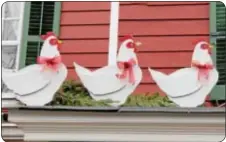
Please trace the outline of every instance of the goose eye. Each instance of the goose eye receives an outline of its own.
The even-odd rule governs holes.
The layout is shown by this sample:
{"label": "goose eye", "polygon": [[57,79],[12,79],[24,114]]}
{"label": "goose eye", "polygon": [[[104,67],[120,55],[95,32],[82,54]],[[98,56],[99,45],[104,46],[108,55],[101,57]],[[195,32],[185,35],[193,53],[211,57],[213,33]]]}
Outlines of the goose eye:
{"label": "goose eye", "polygon": [[129,48],[133,48],[134,47],[134,43],[133,42],[129,42],[129,44],[128,42],[126,46]]}
{"label": "goose eye", "polygon": [[53,38],[54,39],[50,39],[49,43],[52,45],[57,45],[58,40]]}
{"label": "goose eye", "polygon": [[206,50],[204,49],[209,49],[208,45],[204,44],[206,45],[201,45],[201,49]]}

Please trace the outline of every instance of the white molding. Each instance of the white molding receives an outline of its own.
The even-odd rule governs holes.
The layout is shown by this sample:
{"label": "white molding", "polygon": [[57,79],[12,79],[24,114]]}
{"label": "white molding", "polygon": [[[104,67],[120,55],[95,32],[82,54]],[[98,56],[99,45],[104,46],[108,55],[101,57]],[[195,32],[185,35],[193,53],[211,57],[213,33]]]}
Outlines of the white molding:
{"label": "white molding", "polygon": [[6,92],[8,93],[2,92],[2,100],[1,98],[2,101],[1,102],[2,108],[7,108],[18,107],[23,106],[17,99],[16,101],[15,94],[12,92]]}
{"label": "white molding", "polygon": [[18,26],[19,27],[18,34],[18,39],[17,39],[19,44],[18,45],[16,59],[16,65],[15,69],[18,70],[19,68],[19,63],[20,63],[19,59],[20,61],[21,49],[22,35],[23,31],[22,33],[23,29],[23,26],[24,16],[25,2],[21,2],[21,7],[20,18]]}
{"label": "white molding", "polygon": [[[1,26],[1,30],[4,26],[4,23],[3,19],[5,16],[5,4],[4,3],[2,4],[2,8],[1,15],[2,13]],[[6,2],[5,1],[5,3],[6,3]]]}
{"label": "white molding", "polygon": [[118,46],[118,31],[119,15],[119,1],[113,1],[112,3],[111,1],[111,6],[110,19],[109,36],[109,44],[108,61],[108,65],[115,65],[116,63],[117,52]]}
{"label": "white molding", "polygon": [[23,135],[24,135],[22,130],[18,128],[16,124],[10,123],[6,122],[8,123],[4,123],[3,121],[2,126],[2,138],[5,140],[23,140]]}
{"label": "white molding", "polygon": [[220,113],[184,113],[179,112],[175,113],[141,112],[136,113],[134,112],[91,112],[71,110],[60,111],[58,110],[45,110],[41,109],[39,110],[13,109],[9,109],[9,121],[17,124],[19,128],[24,131],[24,141],[78,141],[121,142],[194,142],[209,142],[220,141],[224,138],[225,132],[225,120],[224,112]]}
{"label": "white molding", "polygon": [[2,46],[18,46],[19,44],[19,42],[17,41],[9,40],[7,41],[2,41]]}
{"label": "white molding", "polygon": [[21,19],[18,17],[8,17],[6,18],[2,18],[2,20],[6,21],[10,20],[8,21],[16,20],[16,21]]}

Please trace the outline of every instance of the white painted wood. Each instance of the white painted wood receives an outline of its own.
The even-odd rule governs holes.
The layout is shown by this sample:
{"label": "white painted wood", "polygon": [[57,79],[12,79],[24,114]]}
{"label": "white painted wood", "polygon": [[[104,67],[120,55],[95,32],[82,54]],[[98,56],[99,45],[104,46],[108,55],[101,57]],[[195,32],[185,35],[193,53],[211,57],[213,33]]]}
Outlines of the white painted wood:
{"label": "white painted wood", "polygon": [[[204,69],[192,66],[193,67],[180,69],[168,75],[152,69],[148,69],[154,81],[156,82],[160,89],[168,95],[169,99],[181,107],[196,107],[203,104],[206,98],[206,97],[217,83],[219,76],[217,69],[214,66],[213,69]],[[210,55],[207,49],[202,49],[201,46],[204,45],[208,45],[208,43],[204,42],[199,42],[196,46],[193,54],[191,63],[196,62],[201,65],[209,65],[207,64],[213,65],[213,63]],[[206,72],[208,76],[208,78],[206,78],[206,77]]]}
{"label": "white painted wood", "polygon": [[23,135],[24,135],[22,130],[18,128],[16,124],[12,123],[4,122],[2,124],[2,132],[1,130],[2,134],[2,138],[5,140],[19,140],[23,141]]}
{"label": "white painted wood", "polygon": [[21,19],[20,17],[10,17],[8,18],[2,18],[2,20],[7,21],[11,21],[16,20],[17,21]]}
{"label": "white painted wood", "polygon": [[2,45],[5,46],[16,46],[20,43],[17,41],[9,40],[7,41],[2,41]]}
{"label": "white painted wood", "polygon": [[[21,44],[20,46],[22,35],[23,23],[24,17],[23,19],[24,11],[24,6],[25,2],[19,2],[18,5],[19,3],[20,10],[18,15],[20,16],[5,17],[5,5],[6,3],[3,4],[2,15],[3,13],[2,21],[2,28],[4,28],[4,23],[3,21],[18,21],[18,27],[16,28],[17,32],[17,39],[15,40],[2,40],[2,47],[4,47],[4,51],[7,50],[12,50],[10,49],[15,47],[17,48],[15,56],[15,68],[13,69],[9,69],[13,71],[18,70],[19,64],[20,52]],[[20,105],[18,101],[16,100],[15,99],[15,95],[11,92],[12,93],[6,92],[8,93],[3,92],[1,93],[5,95],[2,95],[2,106],[5,107],[9,107],[16,106]],[[7,53],[8,51],[6,51],[5,56],[8,57]],[[9,58],[12,58],[10,54]],[[14,61],[14,58],[13,59]]]}
{"label": "white painted wood", "polygon": [[16,56],[16,65],[15,69],[18,70],[19,68],[20,59],[21,51],[21,43],[22,41],[23,27],[24,16],[25,2],[21,2],[21,11],[20,18],[18,26],[19,27],[18,32],[18,40],[17,38],[19,45],[18,43],[18,48]]}
{"label": "white painted wood", "polygon": [[[212,50],[210,47],[212,45],[209,45],[209,43],[202,41],[198,43],[197,43],[194,49],[194,51],[192,57],[192,61],[198,61],[200,64],[204,64],[203,65],[208,63],[209,64],[213,64],[212,57],[209,53],[209,52],[207,51]],[[205,45],[209,47],[209,49],[210,50],[206,49],[202,49],[201,46],[204,45]]]}
{"label": "white painted wood", "polygon": [[[67,74],[67,69],[64,64],[60,61],[58,64],[58,66],[57,70],[52,70],[47,67],[47,68],[43,69],[43,67],[47,65],[45,64],[36,64],[28,66],[22,69],[15,72],[10,71],[3,68],[2,79],[9,89],[10,89],[16,93],[15,97],[23,103],[29,106],[42,106],[48,103],[52,100],[54,95],[66,78]],[[50,45],[50,41],[51,39],[55,39],[56,37],[51,36],[45,40],[42,48],[41,55],[39,55],[43,58],[51,58],[55,56],[59,56],[60,55],[57,45]]]}
{"label": "white painted wood", "polygon": [[3,18],[5,17],[5,11],[4,13],[5,9],[5,4],[2,4],[2,8],[1,13],[2,15],[1,19],[2,17],[1,22],[1,28],[5,27],[4,26]]}
{"label": "white painted wood", "polygon": [[89,92],[91,97],[96,100],[105,100],[109,99],[115,102],[110,105],[117,106],[122,105],[126,101],[128,96],[132,94],[141,81],[142,79],[142,72],[140,66],[139,68],[138,60],[136,54],[132,48],[127,48],[127,43],[134,42],[132,39],[127,39],[121,44],[117,58],[117,62],[127,62],[131,59],[132,59],[136,62],[135,64],[130,66],[134,76],[134,81],[132,84],[129,80],[129,76],[127,73],[125,77],[126,78],[120,79],[115,75],[120,74],[124,71],[121,69],[116,65],[109,65],[98,69],[94,71],[90,71],[89,69],[82,66],[74,62],[75,70],[75,71],[79,77],[84,86],[88,89]]}
{"label": "white painted wood", "polygon": [[[18,21],[18,26],[16,27],[12,27],[16,33],[16,38],[17,36],[16,40],[3,40],[2,42],[2,46],[17,46],[17,52],[15,56],[16,56],[15,63],[16,61],[15,70],[18,70],[19,66],[20,50],[20,46],[22,45],[20,45],[22,37],[23,22],[24,18],[23,19],[24,13],[24,8],[25,2],[18,2],[19,7],[18,5],[20,12],[19,10],[19,14],[14,14],[17,12],[12,12],[13,10],[11,11],[13,16],[9,17],[5,17],[5,13],[4,11],[6,10],[6,6],[5,4],[7,3],[3,4],[3,9],[2,13],[3,11],[2,23],[2,27],[4,30],[4,21],[16,21],[14,22]],[[6,2],[9,3],[14,3],[12,2]],[[14,6],[10,7],[13,8],[13,7]]]}
{"label": "white painted wood", "polygon": [[[44,73],[46,72],[42,72],[42,69],[43,67],[37,64],[33,64],[35,65],[30,65],[16,72],[8,72],[3,69],[2,79],[7,86],[7,87],[20,95],[27,95],[35,92],[38,90],[42,89],[48,85],[50,83],[51,79]],[[22,85],[18,85],[22,83],[23,83]]]}
{"label": "white painted wood", "polygon": [[165,93],[172,97],[180,97],[194,92],[198,90],[202,87],[202,85],[198,80],[197,82],[198,70],[194,68],[184,68],[174,72],[169,75],[163,73],[150,69],[149,70],[154,80],[158,83],[159,87],[163,89]]}
{"label": "white painted wood", "polygon": [[108,65],[116,65],[116,60],[118,44],[118,30],[119,14],[119,1],[112,1],[111,4],[110,21],[109,38],[109,44],[108,61]]}
{"label": "white painted wood", "polygon": [[[57,140],[58,141],[84,141],[88,142],[86,141],[111,142],[129,142],[127,141],[134,142],[214,142],[220,140],[222,140],[223,136],[221,135],[199,135],[201,134],[195,135],[186,135],[188,134],[180,135],[174,134],[169,135],[165,134],[155,134],[157,133],[151,134],[144,134],[146,133],[138,134],[126,134],[125,135],[123,131],[117,131],[119,132],[110,133],[110,134],[105,132],[97,133],[88,132],[86,133],[80,133],[76,132],[72,137],[71,134],[65,133],[59,135],[40,132],[39,135],[33,134],[32,133],[26,137],[25,136],[25,140],[28,139],[39,139],[36,137],[39,137],[40,141],[45,141],[46,137],[51,138],[52,138],[51,141]],[[93,139],[87,138],[87,137],[87,136],[92,138]]]}
{"label": "white painted wood", "polygon": [[202,115],[198,113],[191,114],[187,113],[161,113],[141,112],[137,113],[129,112],[131,113],[115,112],[110,113],[102,112],[91,112],[72,111],[30,110],[18,110],[9,110],[9,120],[17,124],[24,132],[24,139],[27,141],[93,141],[106,142],[104,141],[113,142],[188,142],[209,142],[220,141],[224,138],[225,132],[225,123],[224,112],[215,114],[207,113],[203,112]]}
{"label": "white painted wood", "polygon": [[15,108],[13,107],[19,107],[24,105],[22,104],[17,100],[16,101],[15,96],[12,98],[3,98],[3,95],[2,98],[2,102],[1,100],[2,104],[1,102],[2,108],[13,108],[11,107]]}

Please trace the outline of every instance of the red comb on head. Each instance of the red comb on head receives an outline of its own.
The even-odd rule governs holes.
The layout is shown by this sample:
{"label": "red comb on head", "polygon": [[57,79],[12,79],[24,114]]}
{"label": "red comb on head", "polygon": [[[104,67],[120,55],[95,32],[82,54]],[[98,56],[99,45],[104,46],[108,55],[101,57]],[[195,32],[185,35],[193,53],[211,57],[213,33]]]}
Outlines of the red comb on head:
{"label": "red comb on head", "polygon": [[193,45],[195,45],[202,41],[208,42],[207,41],[206,39],[195,39],[197,40],[193,41]]}
{"label": "red comb on head", "polygon": [[45,40],[49,37],[51,36],[55,36],[56,38],[56,35],[52,32],[48,32],[44,35],[41,35],[41,39]]}
{"label": "red comb on head", "polygon": [[133,36],[131,35],[125,35],[125,36],[120,38],[121,43],[122,42],[128,39],[133,39]]}

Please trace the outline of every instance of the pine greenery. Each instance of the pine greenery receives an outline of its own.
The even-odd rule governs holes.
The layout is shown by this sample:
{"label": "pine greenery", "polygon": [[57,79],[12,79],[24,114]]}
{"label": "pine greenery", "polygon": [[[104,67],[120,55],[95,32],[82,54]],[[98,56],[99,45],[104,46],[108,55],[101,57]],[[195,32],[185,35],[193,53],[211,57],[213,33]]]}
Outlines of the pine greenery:
{"label": "pine greenery", "polygon": [[[111,105],[109,104],[114,102],[111,100],[106,100],[96,101],[92,99],[89,95],[88,91],[85,89],[81,83],[73,80],[69,80],[64,82],[60,89],[56,94],[53,100],[49,105],[55,105],[74,106],[109,106]],[[144,107],[162,107],[175,106],[175,104],[170,101],[167,97],[159,95],[159,93],[152,94],[146,93],[148,94],[138,94],[130,95],[127,100],[126,103],[122,106],[126,106],[133,107],[131,106]]]}

